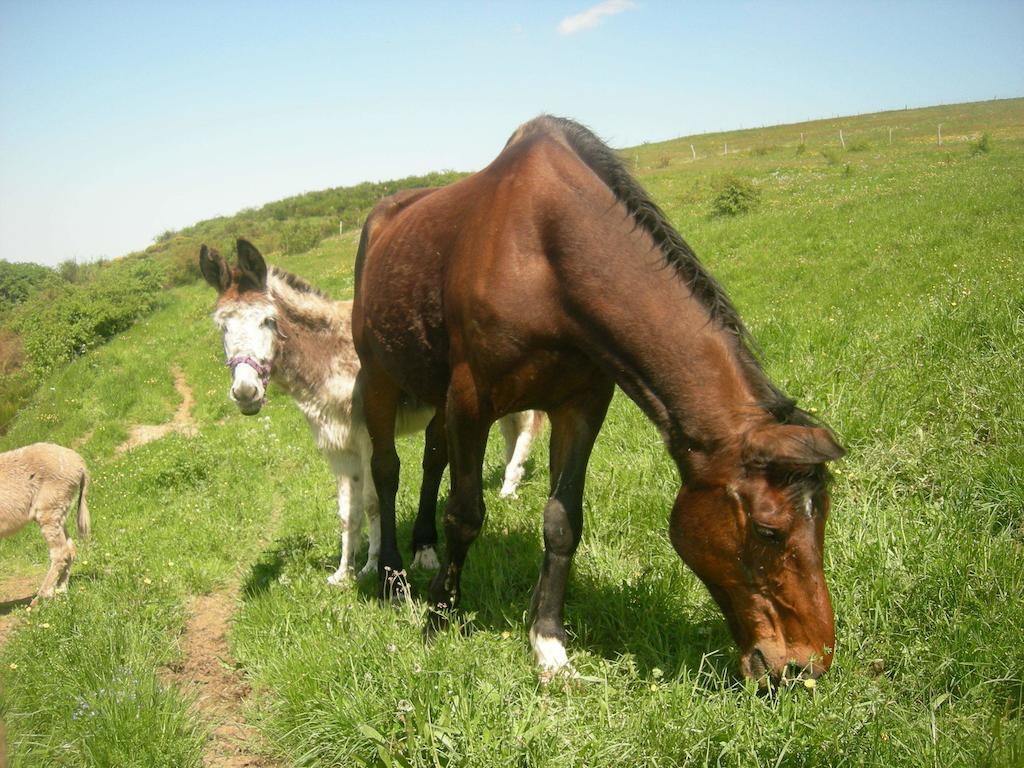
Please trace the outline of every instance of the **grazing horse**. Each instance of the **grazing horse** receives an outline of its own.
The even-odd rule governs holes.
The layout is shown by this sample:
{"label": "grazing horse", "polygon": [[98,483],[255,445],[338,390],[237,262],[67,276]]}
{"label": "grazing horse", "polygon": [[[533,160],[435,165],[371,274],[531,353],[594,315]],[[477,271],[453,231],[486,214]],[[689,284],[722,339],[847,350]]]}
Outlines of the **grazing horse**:
{"label": "grazing horse", "polygon": [[[359,574],[376,573],[380,538],[377,497],[372,483],[363,481],[369,474],[370,445],[362,417],[362,399],[357,382],[359,363],[351,338],[351,302],[334,301],[298,277],[267,265],[258,250],[246,240],[237,240],[238,266],[231,269],[219,254],[203,245],[200,251],[200,270],[219,294],[213,318],[223,334],[224,349],[232,375],[230,395],[244,415],[259,413],[271,378],[292,397],[306,417],[316,443],[336,479],[341,530],[340,564],[327,581],[337,586],[352,576],[364,515],[369,519],[369,550],[367,562]],[[435,520],[438,488],[448,460],[441,419],[434,419],[434,410],[405,400],[399,414],[398,431],[403,434],[427,427],[423,483],[413,539],[414,565],[437,569]],[[501,420],[507,462],[501,496],[515,496],[532,441],[543,425],[540,413],[514,413]]]}
{"label": "grazing horse", "polygon": [[541,409],[550,415],[550,496],[543,511],[544,558],[532,605],[531,644],[543,677],[569,671],[562,609],[571,563],[582,533],[585,469],[616,383],[658,427],[683,481],[671,514],[669,536],[678,553],[709,589],[741,650],[741,672],[764,683],[798,675],[818,676],[830,666],[834,637],[833,613],[823,570],[824,527],[830,504],[826,463],[845,453],[831,434],[771,384],[752,352],[748,333],[725,293],[612,151],[585,127],[569,120],[544,115],[520,127],[490,166],[445,188],[400,193],[380,202],[366,221],[357,258],[353,330],[366,387],[365,411],[373,452],[371,465],[382,508],[381,590],[388,570],[401,571],[393,527],[399,464],[392,434],[402,391],[445,411],[453,483],[444,515],[447,555],[431,586],[428,632],[442,627],[460,599],[460,580],[468,550],[483,525],[482,462],[488,426],[502,414],[524,409]]}
{"label": "grazing horse", "polygon": [[76,555],[75,543],[66,535],[65,522],[73,500],[78,496],[76,527],[80,537],[89,536],[90,517],[86,498],[90,475],[81,456],[73,450],[52,443],[37,443],[0,454],[0,537],[11,535],[33,520],[38,523],[49,550],[50,566],[32,604],[36,604],[39,599],[52,597],[55,592],[66,592],[71,567]]}

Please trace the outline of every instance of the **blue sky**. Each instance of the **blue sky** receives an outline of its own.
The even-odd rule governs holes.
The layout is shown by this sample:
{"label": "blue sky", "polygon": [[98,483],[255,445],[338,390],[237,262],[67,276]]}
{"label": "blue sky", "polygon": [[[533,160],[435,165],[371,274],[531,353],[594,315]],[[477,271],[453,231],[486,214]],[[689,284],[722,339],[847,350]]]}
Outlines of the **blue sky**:
{"label": "blue sky", "polygon": [[101,2],[0,0],[0,259],[55,264],[70,258],[85,261],[144,248],[160,232],[309,190],[451,168],[470,171],[488,163],[518,124],[543,111],[577,118],[617,147],[702,132],[914,106],[1024,95],[1024,2],[735,2],[693,3],[640,0],[521,2]]}

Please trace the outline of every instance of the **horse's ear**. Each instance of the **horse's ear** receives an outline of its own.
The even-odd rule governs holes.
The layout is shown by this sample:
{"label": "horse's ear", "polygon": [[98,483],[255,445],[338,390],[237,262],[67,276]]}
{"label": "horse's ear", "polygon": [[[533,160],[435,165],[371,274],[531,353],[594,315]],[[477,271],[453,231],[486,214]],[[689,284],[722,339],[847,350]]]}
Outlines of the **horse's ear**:
{"label": "horse's ear", "polygon": [[231,274],[227,265],[216,249],[209,249],[204,243],[200,250],[199,260],[201,272],[208,283],[219,293],[226,291],[231,282]]}
{"label": "horse's ear", "polygon": [[845,455],[845,450],[839,445],[831,431],[827,428],[776,424],[753,429],[745,435],[742,448],[742,458],[745,465],[760,466],[771,465],[793,467],[817,465],[838,459]]}
{"label": "horse's ear", "polygon": [[267,266],[263,257],[257,249],[247,240],[240,238],[236,241],[238,257],[238,266],[243,271],[243,276],[250,285],[239,286],[244,290],[245,288],[263,291],[266,287],[267,273]]}

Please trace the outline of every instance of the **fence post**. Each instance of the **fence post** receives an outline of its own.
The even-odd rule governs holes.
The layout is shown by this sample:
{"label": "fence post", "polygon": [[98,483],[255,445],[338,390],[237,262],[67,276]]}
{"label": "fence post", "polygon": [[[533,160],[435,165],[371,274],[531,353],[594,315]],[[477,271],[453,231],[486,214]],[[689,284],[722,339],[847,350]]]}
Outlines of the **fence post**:
{"label": "fence post", "polygon": [[892,130],[891,126],[888,130],[889,134],[889,145],[892,145]]}
{"label": "fence post", "polygon": [[697,158],[693,144],[690,144],[692,155],[694,162]]}
{"label": "fence post", "polygon": [[842,146],[845,151],[846,148],[842,129],[840,129],[839,134],[840,139]]}
{"label": "fence post", "polygon": [[940,146],[942,145],[941,124],[940,122],[938,125],[938,145]]}

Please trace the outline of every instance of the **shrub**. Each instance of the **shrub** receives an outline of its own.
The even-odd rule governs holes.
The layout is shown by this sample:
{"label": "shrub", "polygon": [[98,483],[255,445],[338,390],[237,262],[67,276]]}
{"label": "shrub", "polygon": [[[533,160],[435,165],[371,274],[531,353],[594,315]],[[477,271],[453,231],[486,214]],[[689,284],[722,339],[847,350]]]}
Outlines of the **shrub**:
{"label": "shrub", "polygon": [[760,200],[760,192],[748,182],[735,176],[728,176],[717,185],[717,192],[712,201],[712,216],[733,216],[747,212],[753,208]]}
{"label": "shrub", "polygon": [[802,156],[806,151],[806,143],[802,143],[797,146],[795,152],[795,156]]}
{"label": "shrub", "polygon": [[45,285],[56,283],[57,275],[53,270],[36,264],[26,263],[13,263],[5,261],[0,261],[0,310],[10,309],[24,301],[34,292]]}
{"label": "shrub", "polygon": [[971,144],[971,155],[973,156],[987,153],[991,151],[991,142],[989,134],[985,133],[980,137],[978,141]]}
{"label": "shrub", "polygon": [[281,248],[284,253],[290,255],[306,252],[317,245],[323,237],[319,221],[312,219],[301,219],[286,227],[282,235]]}
{"label": "shrub", "polygon": [[772,152],[775,151],[776,147],[768,145],[763,145],[752,148],[750,152],[751,155],[757,157],[762,157],[766,156]]}
{"label": "shrub", "polygon": [[868,150],[872,147],[866,140],[860,139],[861,140],[852,141],[848,144],[847,149],[848,152],[863,152]]}
{"label": "shrub", "polygon": [[10,327],[20,335],[28,368],[37,381],[54,369],[126,329],[156,306],[164,280],[163,268],[151,259],[133,260],[124,259],[111,263],[96,271],[94,278],[83,283],[58,285],[38,294],[30,301],[23,303],[11,317]]}

